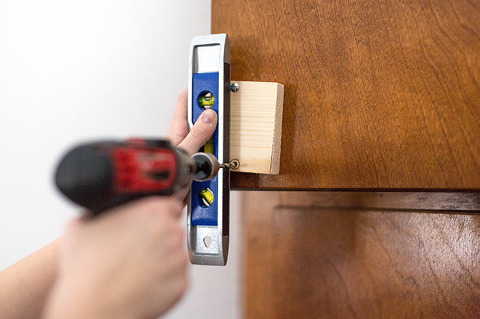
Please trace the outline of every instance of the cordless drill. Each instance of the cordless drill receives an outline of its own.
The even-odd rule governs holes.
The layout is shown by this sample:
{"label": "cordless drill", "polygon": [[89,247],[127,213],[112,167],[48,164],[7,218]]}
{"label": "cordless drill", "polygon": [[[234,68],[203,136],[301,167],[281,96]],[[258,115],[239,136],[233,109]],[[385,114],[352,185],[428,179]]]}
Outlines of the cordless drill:
{"label": "cordless drill", "polygon": [[102,141],[80,145],[67,152],[58,165],[55,176],[55,183],[59,190],[72,201],[88,209],[92,215],[96,215],[104,211],[119,205],[145,196],[158,195],[172,195],[184,188],[189,187],[193,179],[197,181],[206,181],[215,177],[221,167],[225,167],[228,164],[219,164],[214,155],[207,153],[200,153],[190,156],[182,149],[172,146],[168,140],[130,139],[125,141]]}

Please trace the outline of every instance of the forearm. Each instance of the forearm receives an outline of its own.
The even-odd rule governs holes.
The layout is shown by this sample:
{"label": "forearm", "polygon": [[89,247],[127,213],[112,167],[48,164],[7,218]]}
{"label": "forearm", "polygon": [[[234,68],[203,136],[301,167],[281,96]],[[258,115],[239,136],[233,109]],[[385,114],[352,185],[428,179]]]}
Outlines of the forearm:
{"label": "forearm", "polygon": [[55,282],[57,272],[58,254],[61,239],[53,242],[6,269],[0,273],[0,318],[41,318],[43,310],[50,292]]}

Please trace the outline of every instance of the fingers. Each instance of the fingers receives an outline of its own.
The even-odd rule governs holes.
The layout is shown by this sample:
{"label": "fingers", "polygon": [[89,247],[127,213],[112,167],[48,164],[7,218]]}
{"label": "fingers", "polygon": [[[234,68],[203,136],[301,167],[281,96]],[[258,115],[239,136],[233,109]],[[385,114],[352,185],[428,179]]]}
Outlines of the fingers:
{"label": "fingers", "polygon": [[83,221],[81,217],[76,217],[68,222],[66,226],[65,231],[66,235],[64,241],[64,245],[69,246],[71,245],[72,237],[73,234],[75,234],[81,229]]}
{"label": "fingers", "polygon": [[184,90],[178,97],[176,106],[172,120],[166,135],[168,139],[169,138],[173,145],[177,146],[186,137],[188,133],[187,110],[187,90]]}
{"label": "fingers", "polygon": [[180,218],[183,210],[183,205],[178,199],[173,196],[150,196],[148,197],[142,198],[119,206],[103,213],[90,220],[94,222],[99,222],[106,219],[109,219],[111,224],[113,219],[120,223],[126,218],[129,219],[142,219],[140,218],[150,219],[164,216],[168,216],[176,220]]}
{"label": "fingers", "polygon": [[81,217],[77,217],[75,218],[74,218],[67,223],[65,231],[68,233],[74,232],[77,231],[78,228],[81,227],[82,221],[83,223],[83,218]]}
{"label": "fingers", "polygon": [[209,110],[204,111],[195,124],[190,132],[188,132],[187,109],[187,101],[188,97],[187,90],[184,90],[179,96],[170,127],[167,132],[167,138],[169,138],[173,145],[178,146],[182,148],[191,154],[196,153],[208,140],[213,134],[215,130],[217,122],[217,115],[215,111]]}
{"label": "fingers", "polygon": [[180,218],[183,208],[182,204],[179,200],[174,197],[151,197],[139,200],[139,204],[141,205],[141,208],[151,212],[154,214],[160,214],[158,213],[168,214],[176,219]]}
{"label": "fingers", "polygon": [[210,138],[213,134],[216,128],[217,122],[217,115],[215,111],[208,109],[202,113],[198,119],[195,123],[191,130],[184,139],[178,146],[186,151],[190,154],[196,153]]}

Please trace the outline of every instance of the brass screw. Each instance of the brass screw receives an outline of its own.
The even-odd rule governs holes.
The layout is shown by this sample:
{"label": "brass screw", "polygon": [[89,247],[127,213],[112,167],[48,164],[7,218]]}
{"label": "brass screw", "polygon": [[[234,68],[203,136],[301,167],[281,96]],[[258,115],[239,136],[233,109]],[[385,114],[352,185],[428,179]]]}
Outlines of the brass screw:
{"label": "brass screw", "polygon": [[240,164],[240,161],[239,163],[238,159],[232,159],[229,164],[230,164],[230,169],[235,170],[237,170],[239,168]]}

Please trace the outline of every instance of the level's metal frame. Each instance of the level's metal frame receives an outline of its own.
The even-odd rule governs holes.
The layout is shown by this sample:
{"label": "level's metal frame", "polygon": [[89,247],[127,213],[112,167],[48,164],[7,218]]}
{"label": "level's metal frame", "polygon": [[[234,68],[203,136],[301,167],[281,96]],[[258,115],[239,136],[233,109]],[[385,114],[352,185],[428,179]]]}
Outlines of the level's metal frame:
{"label": "level's metal frame", "polygon": [[[191,206],[192,200],[190,192],[188,200],[187,231],[187,240],[190,260],[193,264],[214,265],[225,265],[227,261],[229,242],[229,209],[230,173],[229,168],[221,168],[218,173],[218,193],[214,195],[218,205],[217,215],[218,219],[218,226],[212,226],[192,225]],[[193,75],[203,69],[202,60],[195,52],[196,48],[202,47],[206,48],[217,45],[221,46],[218,54],[213,54],[218,67],[219,78],[218,99],[218,162],[223,163],[229,163],[230,157],[230,50],[228,34],[215,34],[213,35],[199,36],[194,38],[191,43],[189,59],[188,108],[188,118],[190,129],[193,125],[193,102],[192,89]],[[204,240],[208,235],[212,240],[210,246],[204,245]],[[210,67],[212,55],[209,56],[207,68]]]}

